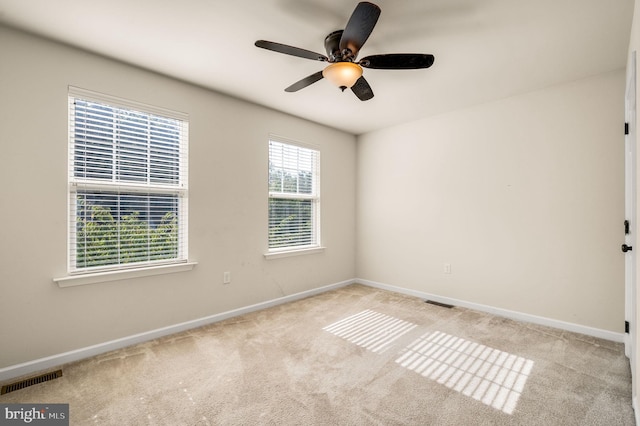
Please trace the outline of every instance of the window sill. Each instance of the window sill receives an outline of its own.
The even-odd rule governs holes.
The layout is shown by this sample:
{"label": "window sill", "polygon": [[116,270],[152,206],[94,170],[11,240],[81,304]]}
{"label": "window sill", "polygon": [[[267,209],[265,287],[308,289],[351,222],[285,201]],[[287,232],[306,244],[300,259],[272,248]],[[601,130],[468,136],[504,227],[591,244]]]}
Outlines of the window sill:
{"label": "window sill", "polygon": [[264,257],[268,260],[287,257],[303,255],[314,254],[324,252],[325,247],[314,247],[312,248],[308,248],[292,250],[275,251],[264,254]]}
{"label": "window sill", "polygon": [[72,275],[53,279],[61,288],[91,284],[142,277],[167,274],[188,271],[193,269],[197,264],[197,262],[186,262],[177,264],[165,265],[114,271],[77,275]]}

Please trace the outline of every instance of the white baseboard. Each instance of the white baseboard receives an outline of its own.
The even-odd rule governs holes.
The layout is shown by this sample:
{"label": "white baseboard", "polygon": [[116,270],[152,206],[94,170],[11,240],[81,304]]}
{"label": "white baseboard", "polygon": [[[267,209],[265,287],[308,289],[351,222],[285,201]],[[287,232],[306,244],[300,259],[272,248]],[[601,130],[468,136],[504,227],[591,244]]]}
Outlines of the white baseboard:
{"label": "white baseboard", "polygon": [[632,398],[632,407],[634,411],[635,417],[635,423],[636,425],[640,425],[640,417],[637,404],[637,396]]}
{"label": "white baseboard", "polygon": [[234,317],[312,296],[355,283],[356,281],[352,279],[263,302],[241,308],[170,326],[141,333],[83,348],[7,367],[0,369],[0,382],[56,367],[86,358],[147,341],[210,324]]}
{"label": "white baseboard", "polygon": [[377,288],[447,304],[463,307],[493,314],[499,316],[517,320],[555,328],[587,335],[611,341],[623,343],[625,334],[590,327],[548,318],[523,313],[465,301],[395,286],[364,279],[356,279],[355,282]]}
{"label": "white baseboard", "polygon": [[[86,358],[129,346],[224,320],[230,318],[268,308],[315,295],[356,283],[407,295],[463,307],[493,314],[499,316],[575,332],[617,342],[624,342],[624,334],[522,313],[423,292],[363,279],[352,279],[337,283],[267,301],[245,307],[150,331],[47,357],[34,360],[0,369],[0,382],[49,369]],[[634,398],[634,410],[636,402]]]}

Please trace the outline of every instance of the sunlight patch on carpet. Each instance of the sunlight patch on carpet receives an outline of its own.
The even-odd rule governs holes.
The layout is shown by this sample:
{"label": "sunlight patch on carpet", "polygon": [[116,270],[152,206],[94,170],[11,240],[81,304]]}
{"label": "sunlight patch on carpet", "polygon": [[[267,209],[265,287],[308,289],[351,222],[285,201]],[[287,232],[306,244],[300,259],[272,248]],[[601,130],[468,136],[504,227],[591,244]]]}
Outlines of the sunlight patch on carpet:
{"label": "sunlight patch on carpet", "polygon": [[534,364],[532,360],[521,357],[441,332],[435,331],[426,334],[415,340],[395,362],[436,382],[508,414],[513,413]]}
{"label": "sunlight patch on carpet", "polygon": [[373,352],[380,353],[387,349],[394,341],[417,326],[417,325],[400,319],[370,310],[366,310],[322,328],[326,331]]}

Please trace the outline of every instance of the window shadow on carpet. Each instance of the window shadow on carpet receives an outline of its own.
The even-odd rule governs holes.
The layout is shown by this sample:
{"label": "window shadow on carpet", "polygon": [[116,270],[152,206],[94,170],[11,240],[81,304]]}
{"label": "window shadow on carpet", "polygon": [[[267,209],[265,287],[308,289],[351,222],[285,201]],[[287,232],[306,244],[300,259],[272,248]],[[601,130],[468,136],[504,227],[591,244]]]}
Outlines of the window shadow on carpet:
{"label": "window shadow on carpet", "polygon": [[531,360],[489,347],[438,331],[425,334],[406,347],[403,353],[396,361],[400,365],[438,383],[508,414],[513,413],[534,364]]}
{"label": "window shadow on carpet", "polygon": [[388,349],[393,342],[401,336],[416,327],[418,325],[387,315],[369,310],[365,310],[323,328],[326,331],[373,352],[381,353]]}

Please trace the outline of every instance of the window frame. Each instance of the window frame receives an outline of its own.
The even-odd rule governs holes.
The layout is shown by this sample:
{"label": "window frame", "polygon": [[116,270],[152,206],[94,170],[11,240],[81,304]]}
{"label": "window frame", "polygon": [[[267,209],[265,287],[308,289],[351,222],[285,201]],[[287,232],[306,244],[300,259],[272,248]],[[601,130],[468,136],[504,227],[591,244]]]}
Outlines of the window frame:
{"label": "window frame", "polygon": [[[268,177],[267,181],[268,195],[268,205],[275,199],[288,200],[311,201],[311,242],[308,244],[287,245],[272,247],[271,234],[271,223],[270,208],[268,208],[267,221],[267,252],[264,256],[268,259],[321,252],[325,249],[321,244],[321,152],[318,146],[293,140],[276,135],[270,134],[268,144]],[[271,151],[272,143],[279,144],[298,150],[302,150],[313,153],[313,157],[311,193],[276,191],[271,191],[271,168],[272,158]]]}
{"label": "window frame", "polygon": [[[191,269],[196,263],[188,261],[188,173],[189,118],[187,114],[70,86],[68,86],[68,127],[68,170],[67,263],[68,277],[54,279],[60,286],[75,285],[141,276],[154,275]],[[114,178],[107,180],[94,179],[76,176],[76,169],[75,106],[76,99],[105,105],[119,111],[125,110],[144,115],[148,119],[159,118],[179,121],[180,135],[177,149],[178,165],[176,183],[153,183],[152,174],[160,169],[153,169],[150,162],[146,167],[147,181],[142,183],[116,177],[116,166],[109,169]],[[101,266],[77,266],[77,256],[78,194],[84,192],[96,194],[104,193],[119,200],[123,197],[139,194],[139,199],[146,198],[150,210],[153,196],[175,197],[177,216],[177,248],[175,257],[155,260],[149,259],[151,246],[147,246],[145,251],[147,260],[123,263],[119,257],[117,262]],[[151,151],[153,144],[148,142],[147,148]],[[74,284],[74,277],[82,279]],[[119,242],[115,250],[122,249]]]}

